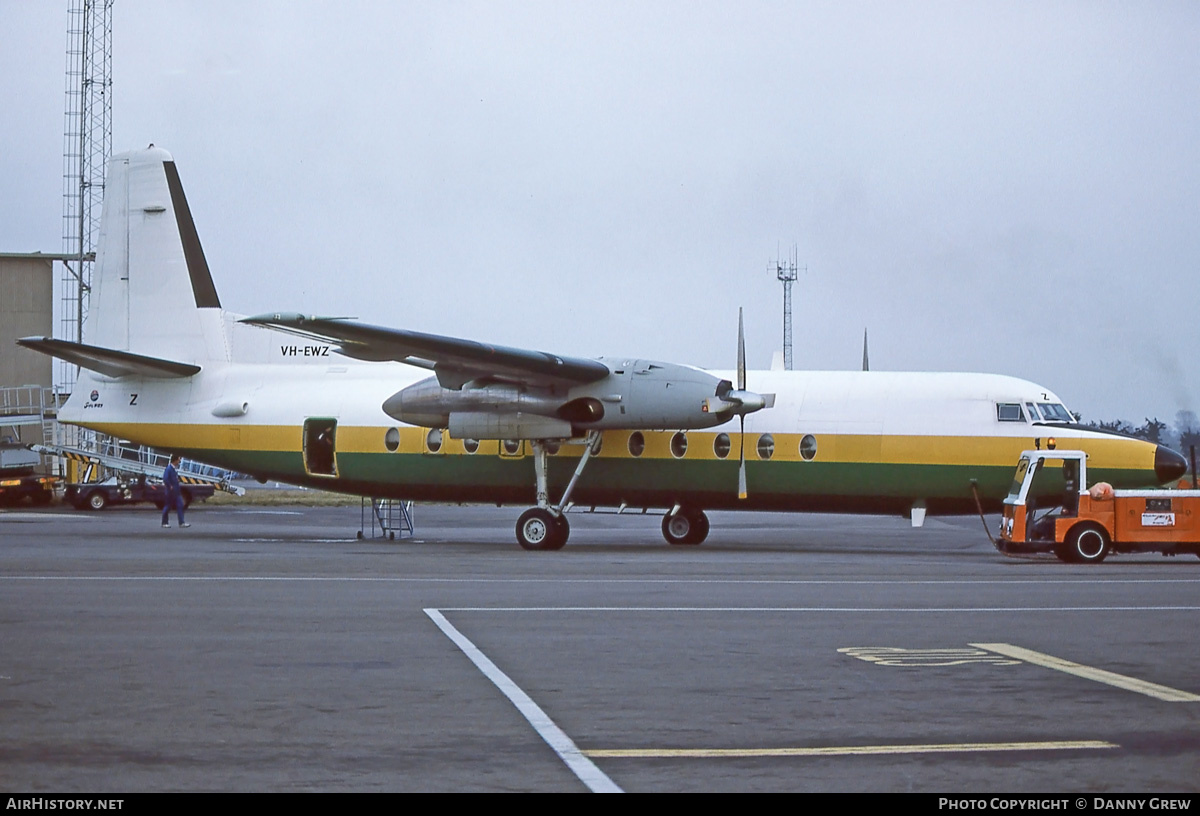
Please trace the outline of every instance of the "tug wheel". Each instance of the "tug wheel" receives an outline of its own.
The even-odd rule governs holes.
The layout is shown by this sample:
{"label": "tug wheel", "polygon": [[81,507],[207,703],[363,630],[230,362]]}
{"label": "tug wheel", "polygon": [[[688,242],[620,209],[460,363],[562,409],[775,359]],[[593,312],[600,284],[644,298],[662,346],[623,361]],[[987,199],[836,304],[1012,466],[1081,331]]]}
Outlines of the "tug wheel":
{"label": "tug wheel", "polygon": [[1075,526],[1067,535],[1065,551],[1069,561],[1076,563],[1100,563],[1105,559],[1109,551],[1111,542],[1107,533],[1103,527],[1094,523],[1086,523]]}

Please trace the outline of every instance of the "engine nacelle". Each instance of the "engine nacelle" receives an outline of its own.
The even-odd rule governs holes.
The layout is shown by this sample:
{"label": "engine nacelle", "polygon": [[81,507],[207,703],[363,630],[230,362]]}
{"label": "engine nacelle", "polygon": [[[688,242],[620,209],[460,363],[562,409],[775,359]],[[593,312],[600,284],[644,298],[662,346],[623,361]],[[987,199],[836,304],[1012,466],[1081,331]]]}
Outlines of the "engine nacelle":
{"label": "engine nacelle", "polygon": [[467,383],[459,390],[444,388],[434,376],[397,392],[382,405],[388,415],[404,423],[433,428],[448,428],[455,437],[480,439],[503,438],[567,438],[593,430],[684,430],[711,427],[727,422],[732,416],[766,407],[758,394],[734,391],[731,383],[698,369],[669,363],[601,358],[611,373],[600,380],[560,391],[505,383]]}
{"label": "engine nacelle", "polygon": [[[400,421],[417,426],[448,429],[451,415],[455,413],[506,414],[526,414],[554,418],[558,409],[566,401],[562,396],[555,398],[545,392],[535,391],[508,384],[491,384],[454,390],[442,387],[435,376],[398,391],[382,405],[385,413]],[[467,438],[493,438],[493,437],[469,435]]]}
{"label": "engine nacelle", "polygon": [[507,413],[457,412],[449,414],[448,430],[451,437],[463,439],[563,439],[573,436],[571,423],[555,418],[523,413]]}
{"label": "engine nacelle", "polygon": [[732,388],[731,384],[699,369],[676,364],[642,360],[622,361],[603,359],[613,373],[607,379],[571,390],[572,396],[594,396],[605,406],[604,418],[586,427],[604,429],[684,430],[710,427],[724,423],[733,415],[728,412],[711,412],[708,400],[724,394]]}

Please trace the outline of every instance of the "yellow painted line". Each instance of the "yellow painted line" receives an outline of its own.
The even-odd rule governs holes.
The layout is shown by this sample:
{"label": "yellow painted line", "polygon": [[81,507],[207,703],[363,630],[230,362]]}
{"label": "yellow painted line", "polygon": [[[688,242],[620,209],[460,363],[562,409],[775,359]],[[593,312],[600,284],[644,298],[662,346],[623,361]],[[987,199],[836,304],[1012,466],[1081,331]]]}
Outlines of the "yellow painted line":
{"label": "yellow painted line", "polygon": [[1113,749],[1121,746],[1111,742],[1095,740],[1071,741],[968,743],[818,747],[804,748],[720,749],[604,749],[584,751],[587,756],[598,758],[737,758],[760,757],[804,757],[982,752]]}
{"label": "yellow painted line", "polygon": [[969,645],[1083,678],[1142,694],[1165,701],[1174,702],[1200,702],[1200,695],[1160,685],[1108,671],[1087,666],[1049,655],[1003,643],[973,643]]}

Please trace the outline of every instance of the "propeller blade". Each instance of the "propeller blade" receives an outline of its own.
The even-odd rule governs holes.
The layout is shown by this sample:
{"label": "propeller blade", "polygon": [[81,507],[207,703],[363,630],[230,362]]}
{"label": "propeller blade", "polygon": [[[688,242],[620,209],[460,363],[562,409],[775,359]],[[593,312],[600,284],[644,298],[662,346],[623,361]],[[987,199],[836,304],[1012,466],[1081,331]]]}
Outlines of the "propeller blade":
{"label": "propeller blade", "polygon": [[738,341],[737,364],[737,391],[746,391],[746,371],[745,350],[743,316],[743,310],[739,306],[739,320]]}
{"label": "propeller blade", "polygon": [[740,438],[741,436],[739,459],[738,496],[740,500],[746,499],[748,494],[747,489],[745,464],[744,437],[745,433],[744,428],[745,418],[742,414],[740,417],[741,429]]}

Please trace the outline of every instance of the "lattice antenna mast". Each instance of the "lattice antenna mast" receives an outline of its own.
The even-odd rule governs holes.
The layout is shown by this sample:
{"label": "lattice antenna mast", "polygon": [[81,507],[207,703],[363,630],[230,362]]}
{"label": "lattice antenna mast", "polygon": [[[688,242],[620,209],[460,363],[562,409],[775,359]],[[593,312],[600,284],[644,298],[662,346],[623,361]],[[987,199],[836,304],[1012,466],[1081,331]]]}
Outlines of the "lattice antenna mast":
{"label": "lattice antenna mast", "polygon": [[794,245],[789,259],[781,259],[777,254],[776,269],[777,279],[782,282],[784,294],[783,321],[783,345],[785,370],[793,370],[792,297],[792,284],[798,279],[798,248]]}
{"label": "lattice antenna mast", "polygon": [[[111,152],[112,130],[112,0],[68,0],[68,13],[63,191],[63,254],[75,258],[63,264],[59,302],[61,339],[80,341],[89,301],[91,275],[99,233],[107,162]],[[78,374],[77,366],[60,360],[57,382],[59,392],[65,394],[72,390]]]}

